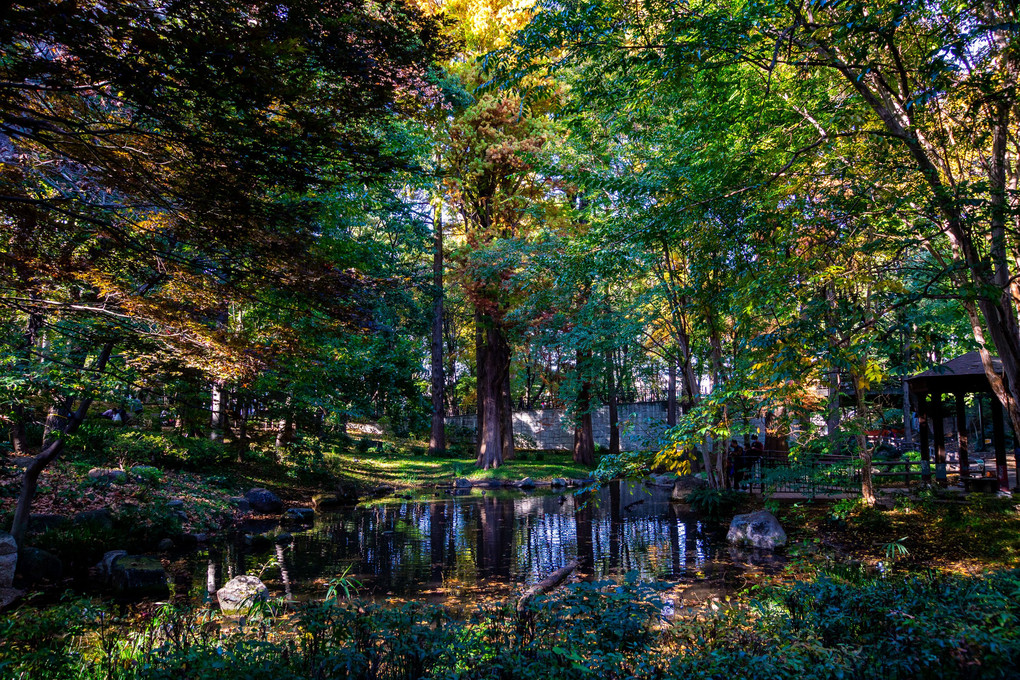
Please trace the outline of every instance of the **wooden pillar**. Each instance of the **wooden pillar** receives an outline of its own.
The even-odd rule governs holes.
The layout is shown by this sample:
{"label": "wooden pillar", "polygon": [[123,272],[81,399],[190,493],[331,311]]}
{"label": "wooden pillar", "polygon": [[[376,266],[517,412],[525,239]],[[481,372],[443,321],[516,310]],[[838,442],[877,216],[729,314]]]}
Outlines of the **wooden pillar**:
{"label": "wooden pillar", "polygon": [[945,485],[947,481],[944,423],[943,396],[942,392],[935,392],[931,407],[931,416],[933,420],[933,428],[935,463],[935,474],[936,482],[940,485]]}
{"label": "wooden pillar", "polygon": [[1006,459],[1004,427],[1002,406],[997,397],[993,395],[991,401],[991,405],[993,420],[993,444],[995,453],[996,473],[998,480],[1000,490],[1008,491],[1008,476]]}
{"label": "wooden pillar", "polygon": [[919,439],[919,445],[922,463],[922,482],[929,485],[931,481],[930,456],[929,431],[928,426],[928,397],[926,393],[920,393],[918,397]]}
{"label": "wooden pillar", "polygon": [[965,395],[962,391],[955,394],[956,416],[956,425],[958,434],[959,467],[961,481],[969,476],[969,448],[968,431],[966,417],[966,407],[964,399]]}

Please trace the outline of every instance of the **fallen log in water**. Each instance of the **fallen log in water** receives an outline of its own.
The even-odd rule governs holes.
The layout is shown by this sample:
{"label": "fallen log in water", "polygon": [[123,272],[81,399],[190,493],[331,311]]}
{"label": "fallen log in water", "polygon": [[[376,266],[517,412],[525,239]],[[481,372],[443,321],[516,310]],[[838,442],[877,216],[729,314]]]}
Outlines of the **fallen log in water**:
{"label": "fallen log in water", "polygon": [[534,585],[525,592],[518,601],[516,609],[519,614],[524,612],[529,602],[534,598],[540,595],[548,592],[554,589],[564,581],[578,567],[578,563],[575,559],[563,567],[553,572],[548,576]]}

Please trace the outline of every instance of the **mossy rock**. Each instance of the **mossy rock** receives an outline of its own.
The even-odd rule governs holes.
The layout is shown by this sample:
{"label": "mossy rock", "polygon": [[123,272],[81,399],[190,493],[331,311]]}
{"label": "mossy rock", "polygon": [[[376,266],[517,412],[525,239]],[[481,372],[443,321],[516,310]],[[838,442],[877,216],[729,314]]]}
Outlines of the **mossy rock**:
{"label": "mossy rock", "polygon": [[150,556],[142,555],[123,555],[113,560],[111,565],[110,572],[111,583],[118,596],[129,598],[141,598],[145,597],[164,598],[169,595],[168,577],[159,559]]}

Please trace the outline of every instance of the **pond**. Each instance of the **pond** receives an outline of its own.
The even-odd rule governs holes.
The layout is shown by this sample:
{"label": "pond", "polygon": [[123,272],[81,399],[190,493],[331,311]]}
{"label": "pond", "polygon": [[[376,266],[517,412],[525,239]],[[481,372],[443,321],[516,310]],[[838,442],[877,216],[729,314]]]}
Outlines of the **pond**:
{"label": "pond", "polygon": [[724,593],[742,569],[732,561],[724,536],[725,527],[708,525],[684,506],[669,502],[670,489],[626,482],[615,482],[596,490],[471,490],[460,495],[450,490],[408,499],[391,497],[330,513],[317,513],[311,527],[280,527],[276,524],[248,525],[232,540],[192,555],[190,591],[199,598],[215,600],[214,591],[233,576],[248,573],[259,574],[275,595],[297,600],[324,597],[330,581],[345,573],[359,582],[361,597],[429,600],[447,603],[513,595],[576,558],[581,578],[614,578],[634,571],[642,578],[709,586],[708,591]]}

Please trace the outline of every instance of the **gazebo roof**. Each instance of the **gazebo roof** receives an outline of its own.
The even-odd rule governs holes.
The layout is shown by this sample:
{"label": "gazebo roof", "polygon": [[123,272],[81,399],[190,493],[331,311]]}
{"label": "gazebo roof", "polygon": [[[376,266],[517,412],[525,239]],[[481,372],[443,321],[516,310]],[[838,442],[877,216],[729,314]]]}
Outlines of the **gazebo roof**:
{"label": "gazebo roof", "polygon": [[[946,392],[959,392],[992,391],[986,376],[980,354],[977,350],[957,357],[907,379],[911,391],[918,393],[929,393],[938,390]],[[1001,374],[1002,366],[999,358],[993,356],[992,361],[995,372]]]}

